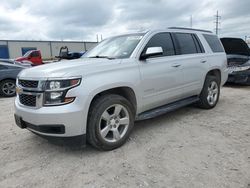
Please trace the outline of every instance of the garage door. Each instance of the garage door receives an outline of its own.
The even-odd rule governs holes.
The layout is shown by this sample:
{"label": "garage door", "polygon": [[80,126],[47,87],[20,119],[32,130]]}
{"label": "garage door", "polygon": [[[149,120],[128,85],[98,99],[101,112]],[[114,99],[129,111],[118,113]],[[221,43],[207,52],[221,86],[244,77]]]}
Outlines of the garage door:
{"label": "garage door", "polygon": [[7,45],[0,45],[0,58],[4,59],[8,59],[9,58],[9,54],[8,47]]}

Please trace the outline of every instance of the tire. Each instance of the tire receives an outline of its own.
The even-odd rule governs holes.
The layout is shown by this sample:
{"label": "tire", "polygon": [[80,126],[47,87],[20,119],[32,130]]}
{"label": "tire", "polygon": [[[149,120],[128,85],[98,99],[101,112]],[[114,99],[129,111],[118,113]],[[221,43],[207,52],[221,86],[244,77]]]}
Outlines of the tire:
{"label": "tire", "polygon": [[198,103],[198,107],[205,109],[210,109],[214,108],[217,104],[219,99],[220,93],[220,80],[215,76],[208,75],[205,80],[205,82],[199,98],[200,98],[200,101]]}
{"label": "tire", "polygon": [[134,119],[135,115],[133,107],[129,101],[123,97],[118,95],[111,94],[109,95],[105,95],[98,98],[94,100],[90,107],[88,118],[87,129],[87,142],[96,148],[102,150],[106,150],[106,151],[115,149],[121,146],[125,143],[129,136],[134,125]]}
{"label": "tire", "polygon": [[4,80],[0,82],[0,95],[4,97],[14,97],[16,94],[16,85],[15,80],[7,79],[8,80]]}

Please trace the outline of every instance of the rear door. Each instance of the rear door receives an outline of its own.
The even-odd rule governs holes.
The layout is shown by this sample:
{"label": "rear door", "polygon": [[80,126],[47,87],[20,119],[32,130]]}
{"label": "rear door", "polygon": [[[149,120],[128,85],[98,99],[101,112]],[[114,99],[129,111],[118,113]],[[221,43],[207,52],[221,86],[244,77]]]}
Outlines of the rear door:
{"label": "rear door", "polygon": [[204,78],[206,74],[208,69],[209,64],[208,66],[207,60],[204,49],[197,35],[196,34],[186,33],[172,33],[175,47],[176,51],[176,56],[177,60],[181,66],[182,74],[182,81],[180,85],[182,86],[182,90],[181,97],[183,98],[188,97],[199,94],[201,89],[203,85],[203,78]]}

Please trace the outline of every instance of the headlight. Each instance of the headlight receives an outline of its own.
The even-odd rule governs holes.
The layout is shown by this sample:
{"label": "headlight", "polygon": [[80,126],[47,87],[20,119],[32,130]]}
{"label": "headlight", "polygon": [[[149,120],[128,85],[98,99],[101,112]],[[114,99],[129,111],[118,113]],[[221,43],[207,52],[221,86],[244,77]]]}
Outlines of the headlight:
{"label": "headlight", "polygon": [[60,89],[61,87],[61,82],[59,81],[51,81],[49,84],[49,89],[53,90],[56,89]]}
{"label": "headlight", "polygon": [[57,80],[51,80],[47,81],[45,87],[44,102],[44,106],[51,106],[67,104],[72,102],[75,100],[75,96],[70,97],[66,97],[67,91],[79,85],[81,81],[81,78],[71,78],[73,79]]}

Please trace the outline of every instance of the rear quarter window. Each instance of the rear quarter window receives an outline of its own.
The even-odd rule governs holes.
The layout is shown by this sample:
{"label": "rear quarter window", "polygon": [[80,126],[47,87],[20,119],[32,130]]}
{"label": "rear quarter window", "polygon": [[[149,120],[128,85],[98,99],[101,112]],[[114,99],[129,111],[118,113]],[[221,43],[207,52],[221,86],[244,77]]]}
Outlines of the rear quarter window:
{"label": "rear quarter window", "polygon": [[216,35],[212,35],[204,34],[203,35],[205,39],[209,45],[212,51],[216,53],[219,52],[224,52],[224,49],[221,43],[220,42],[220,41]]}

